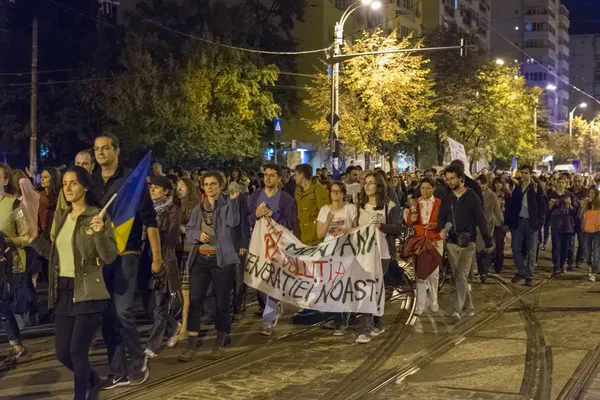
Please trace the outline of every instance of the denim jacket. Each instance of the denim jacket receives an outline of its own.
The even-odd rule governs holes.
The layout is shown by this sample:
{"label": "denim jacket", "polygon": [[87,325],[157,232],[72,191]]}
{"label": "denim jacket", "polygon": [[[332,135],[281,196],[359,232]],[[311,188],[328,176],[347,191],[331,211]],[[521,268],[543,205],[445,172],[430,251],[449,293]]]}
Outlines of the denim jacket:
{"label": "denim jacket", "polygon": [[[246,221],[245,200],[242,194],[237,199],[231,199],[226,196],[221,196],[215,201],[213,213],[213,223],[215,234],[217,265],[222,268],[240,262],[239,253],[240,248],[248,248],[249,242],[249,228]],[[202,229],[202,207],[199,203],[193,210],[189,221],[186,226],[186,240],[191,246],[190,257],[189,255],[186,267],[188,272],[195,261],[201,243],[200,236]]]}

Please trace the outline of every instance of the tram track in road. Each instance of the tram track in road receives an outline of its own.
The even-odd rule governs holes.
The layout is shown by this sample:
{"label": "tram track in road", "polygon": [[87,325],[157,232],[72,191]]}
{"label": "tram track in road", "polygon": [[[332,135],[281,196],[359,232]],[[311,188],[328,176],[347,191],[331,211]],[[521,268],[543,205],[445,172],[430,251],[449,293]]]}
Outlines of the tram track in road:
{"label": "tram track in road", "polygon": [[586,398],[586,394],[594,379],[600,372],[600,344],[586,355],[573,374],[567,383],[563,388],[555,400],[565,400],[582,399]]}
{"label": "tram track in road", "polygon": [[500,302],[496,307],[493,307],[482,316],[460,325],[448,336],[410,357],[406,362],[399,366],[390,370],[381,372],[375,379],[368,380],[362,380],[360,384],[357,382],[354,386],[358,389],[350,396],[346,398],[350,400],[369,399],[373,399],[375,395],[390,385],[403,381],[407,377],[416,373],[427,365],[440,357],[459,345],[467,339],[467,336],[471,335],[481,330],[489,325],[502,315],[505,311],[519,302],[528,295],[537,293],[545,284],[551,280],[551,276],[543,279],[534,286],[519,293],[508,291],[512,296]]}
{"label": "tram track in road", "polygon": [[378,370],[399,347],[404,341],[408,335],[410,329],[416,318],[414,315],[415,303],[415,295],[413,290],[411,296],[407,296],[406,301],[402,304],[391,325],[386,330],[378,346],[369,354],[365,360],[323,395],[323,399],[334,400],[348,400],[353,398],[353,394],[368,380],[374,378]]}
{"label": "tram track in road", "polygon": [[[155,380],[150,380],[143,385],[130,387],[105,394],[102,398],[106,400],[127,399],[135,399],[148,398],[148,394],[154,397],[158,394],[162,396],[164,392],[172,395],[180,391],[185,384],[191,384],[216,377],[250,365],[257,362],[280,355],[290,350],[290,344],[297,340],[306,341],[312,338],[316,339],[332,333],[322,328],[333,319],[329,318],[325,320],[281,336],[277,336],[265,343],[253,345],[243,350],[227,353],[225,357],[219,360],[202,363]],[[401,300],[406,296],[405,292],[394,295],[389,301],[393,303]],[[165,395],[159,398],[166,398]]]}
{"label": "tram track in road", "polygon": [[[546,345],[544,334],[539,321],[535,313],[535,309],[539,300],[539,290],[535,294],[535,299],[531,305],[526,304],[524,298],[520,296],[519,300],[521,311],[520,313],[525,323],[527,342],[525,369],[520,391],[527,399],[540,400],[550,399],[552,386],[552,357],[551,348]],[[493,276],[496,280],[505,290],[511,292],[516,298],[519,295],[515,287],[511,285],[498,276]]]}

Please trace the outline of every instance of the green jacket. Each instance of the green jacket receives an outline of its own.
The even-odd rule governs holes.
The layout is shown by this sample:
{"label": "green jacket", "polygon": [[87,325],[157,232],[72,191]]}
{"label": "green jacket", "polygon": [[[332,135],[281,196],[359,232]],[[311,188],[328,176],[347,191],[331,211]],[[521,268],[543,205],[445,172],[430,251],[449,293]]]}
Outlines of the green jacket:
{"label": "green jacket", "polygon": [[317,235],[316,222],[320,209],[324,206],[330,203],[329,193],[325,187],[317,183],[310,186],[307,190],[303,190],[301,186],[297,186],[295,195],[298,213],[298,223],[299,235],[296,231],[296,236],[300,238],[301,242],[307,245],[315,245],[321,242]]}
{"label": "green jacket", "polygon": [[[90,228],[92,218],[101,211],[97,208],[88,206],[77,219],[72,241],[75,261],[75,273],[74,296],[73,302],[78,302],[94,300],[104,300],[110,298],[105,283],[102,270],[103,265],[112,263],[117,258],[118,252],[111,220],[106,216],[104,231],[97,233]],[[54,218],[54,224],[53,234],[50,240],[44,235],[40,235],[33,241],[32,245],[39,254],[49,260],[49,287],[48,300],[49,308],[53,308],[56,304],[57,296],[58,280],[60,269],[57,250],[54,244],[55,237],[62,227],[71,210],[71,206],[64,210],[57,209]]]}

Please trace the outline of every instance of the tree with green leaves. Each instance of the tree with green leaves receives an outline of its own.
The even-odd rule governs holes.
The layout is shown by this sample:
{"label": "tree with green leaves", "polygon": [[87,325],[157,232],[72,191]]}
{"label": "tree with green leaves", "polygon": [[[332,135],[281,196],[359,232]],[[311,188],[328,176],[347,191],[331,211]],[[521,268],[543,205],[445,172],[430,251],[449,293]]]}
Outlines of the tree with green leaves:
{"label": "tree with green leaves", "polygon": [[[534,120],[534,109],[539,106],[540,88],[528,88],[523,78],[519,76],[518,65],[511,64],[511,60],[506,60],[505,65],[497,65],[480,46],[478,50],[469,49],[466,56],[452,55],[445,51],[437,51],[429,53],[435,85],[437,112],[434,118],[439,163],[443,162],[446,138],[452,138],[462,143],[470,159],[474,161],[484,157],[508,160],[516,153],[520,160],[526,159],[533,162],[536,158],[535,149],[539,148],[540,142],[535,138],[543,136],[542,128],[535,129]],[[466,38],[467,43],[473,44],[479,43],[475,35],[467,35],[454,27],[447,28],[441,27],[425,34],[425,43],[429,46],[451,46],[460,43],[461,38]],[[539,112],[540,117],[544,114]]]}
{"label": "tree with green leaves", "polygon": [[[344,62],[340,76],[340,113],[339,132],[342,148],[349,152],[364,153],[368,165],[371,153],[378,152],[390,156],[400,146],[407,143],[413,136],[433,128],[430,121],[435,112],[432,102],[433,94],[427,61],[419,52],[405,52],[374,55],[359,56]],[[314,113],[315,117],[306,121],[313,131],[326,141],[329,137],[329,123],[325,117],[330,111],[330,78],[325,74],[319,74],[308,89],[309,95],[306,103]],[[372,34],[365,32],[356,42],[344,44],[343,54],[349,54],[379,51],[420,48],[422,43],[412,44],[410,38],[398,39],[395,31],[386,36],[380,29]]]}

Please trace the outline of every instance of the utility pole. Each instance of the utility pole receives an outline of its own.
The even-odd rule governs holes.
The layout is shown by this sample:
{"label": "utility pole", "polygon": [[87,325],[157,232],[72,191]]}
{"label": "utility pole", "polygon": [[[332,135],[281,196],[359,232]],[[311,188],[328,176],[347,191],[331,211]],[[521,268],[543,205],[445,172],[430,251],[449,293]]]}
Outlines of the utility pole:
{"label": "utility pole", "polygon": [[31,128],[30,141],[30,170],[34,175],[37,171],[37,78],[38,56],[38,18],[34,16],[32,26],[32,48],[31,95],[30,127]]}

